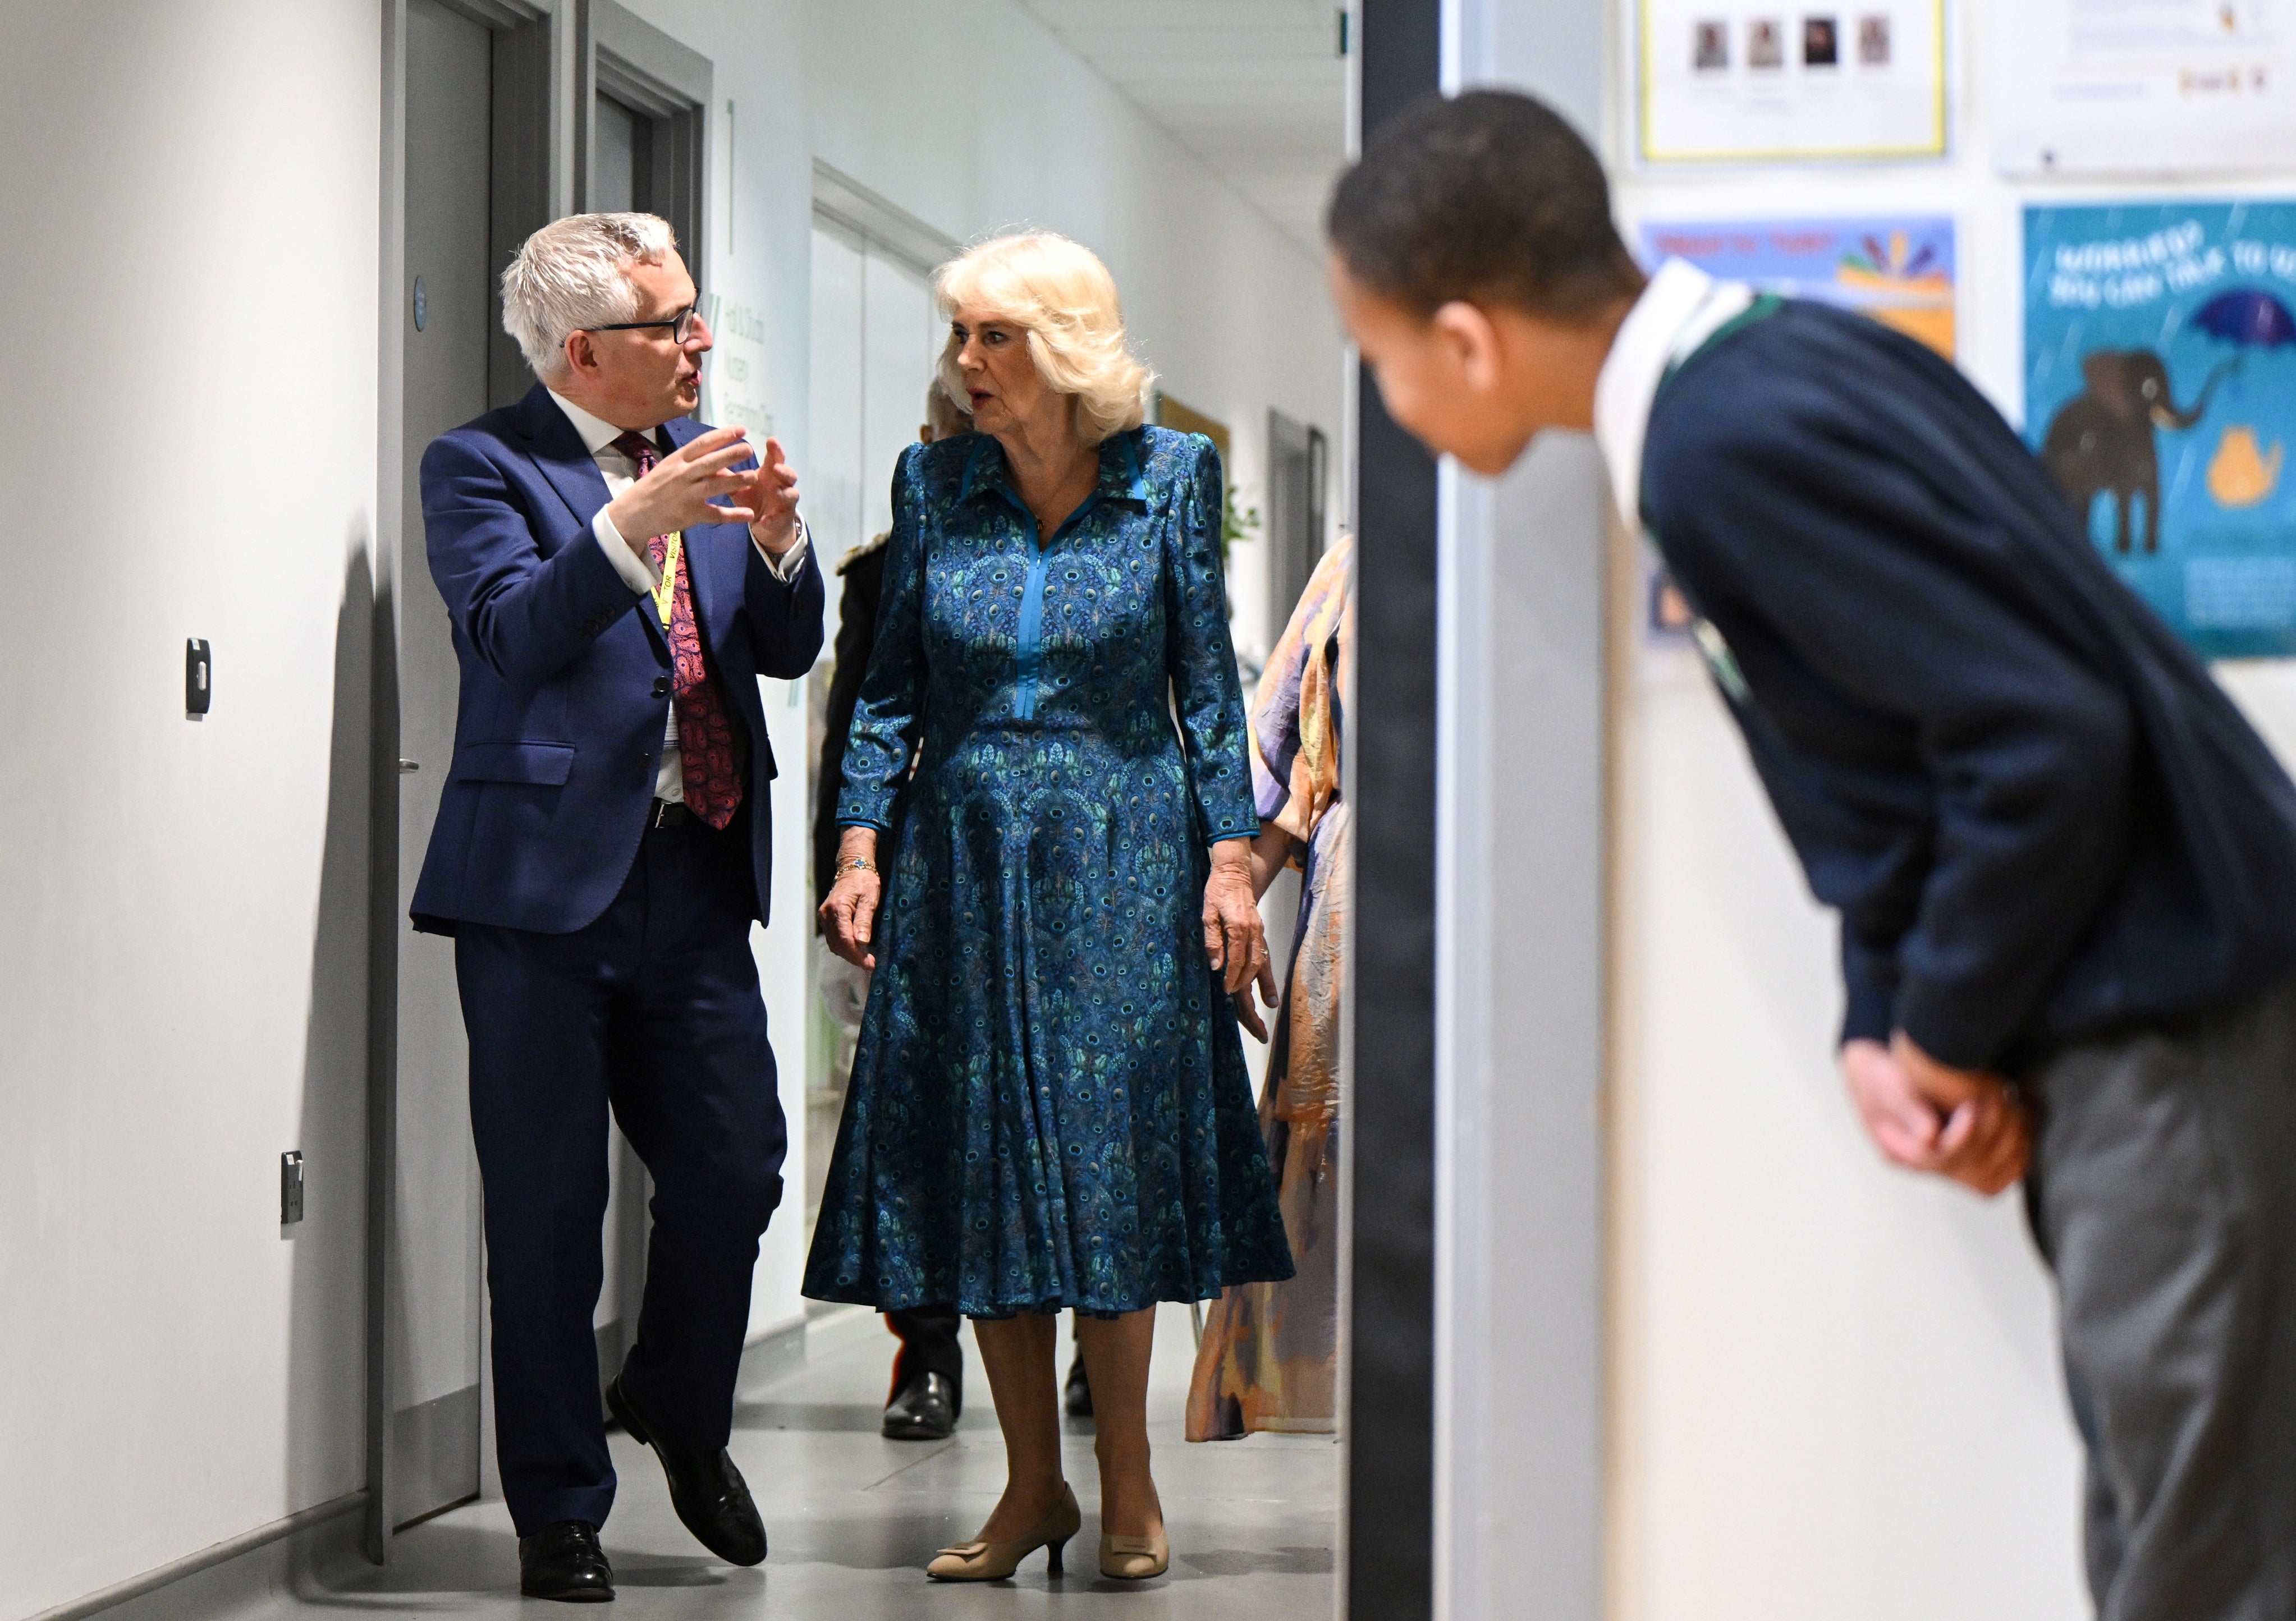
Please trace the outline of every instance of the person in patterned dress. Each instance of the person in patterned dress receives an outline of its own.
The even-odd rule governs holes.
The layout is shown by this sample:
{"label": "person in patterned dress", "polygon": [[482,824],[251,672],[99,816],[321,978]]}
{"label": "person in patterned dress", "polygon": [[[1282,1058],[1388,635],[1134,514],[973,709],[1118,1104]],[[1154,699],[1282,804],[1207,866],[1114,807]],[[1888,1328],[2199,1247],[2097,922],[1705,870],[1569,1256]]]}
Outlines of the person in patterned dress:
{"label": "person in patterned dress", "polygon": [[[1155,1304],[1214,1298],[1229,1284],[1289,1278],[1293,1271],[1230,997],[1252,983],[1275,995],[1247,857],[1259,831],[1220,563],[1221,471],[1209,440],[1141,425],[1149,373],[1128,353],[1112,279],[1088,250],[1046,232],[993,240],[941,269],[935,291],[953,324],[939,375],[972,412],[978,432],[909,449],[897,476],[879,630],[849,738],[837,878],[821,909],[831,947],[874,973],[805,1282],[808,1296],[890,1309],[949,1300],[972,1319],[1008,1453],[1008,1487],[980,1534],[928,1567],[939,1580],[996,1579],[1040,1546],[1055,1566],[1081,1515],[1061,1472],[1054,1314],[1073,1308],[1095,1406],[1103,1573],[1126,1579],[1160,1575],[1169,1561],[1144,1423]],[[914,751],[900,831],[880,874],[879,837]]]}

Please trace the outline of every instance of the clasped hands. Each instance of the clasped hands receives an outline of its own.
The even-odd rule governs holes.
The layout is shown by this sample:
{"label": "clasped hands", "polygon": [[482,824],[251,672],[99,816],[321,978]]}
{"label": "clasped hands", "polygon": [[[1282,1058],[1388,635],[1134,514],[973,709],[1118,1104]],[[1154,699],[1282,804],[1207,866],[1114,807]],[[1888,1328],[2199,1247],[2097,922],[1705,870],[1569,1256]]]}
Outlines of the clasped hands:
{"label": "clasped hands", "polygon": [[[1276,1005],[1277,987],[1255,896],[1247,841],[1232,839],[1212,847],[1211,870],[1206,884],[1201,914],[1204,943],[1212,968],[1221,975],[1224,989],[1233,998],[1242,1023],[1259,1040],[1267,1039],[1265,1025],[1250,997],[1253,986],[1269,1008]],[[874,870],[878,842],[874,828],[849,826],[840,835],[835,882],[817,910],[820,928],[829,949],[844,960],[873,971],[877,962],[872,949],[874,921],[882,890],[882,875]]]}
{"label": "clasped hands", "polygon": [[701,524],[746,522],[757,544],[776,558],[795,542],[798,499],[797,475],[788,463],[777,438],[768,438],[756,468],[736,470],[735,465],[753,454],[744,429],[737,426],[713,429],[673,452],[613,500],[607,509],[610,521],[633,549],[642,551],[649,539]]}
{"label": "clasped hands", "polygon": [[1845,1042],[1840,1056],[1843,1077],[1866,1131],[1887,1159],[1908,1169],[1948,1177],[1988,1198],[2016,1183],[2024,1175],[2031,1153],[2031,1118],[2023,1101],[2006,1080],[1988,1072],[1953,1068],[1932,1059],[1900,1030],[1887,1045],[1868,1038]]}

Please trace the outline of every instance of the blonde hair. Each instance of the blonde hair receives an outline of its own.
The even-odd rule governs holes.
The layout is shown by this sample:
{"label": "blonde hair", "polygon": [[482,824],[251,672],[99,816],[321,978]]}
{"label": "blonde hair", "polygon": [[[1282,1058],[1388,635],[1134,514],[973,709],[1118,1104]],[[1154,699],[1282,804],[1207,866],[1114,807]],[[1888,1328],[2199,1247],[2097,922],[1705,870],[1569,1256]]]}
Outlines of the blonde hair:
{"label": "blonde hair", "polygon": [[[1029,231],[1000,236],[972,248],[936,272],[933,289],[942,315],[952,319],[962,306],[981,309],[1021,329],[1038,374],[1053,390],[1074,397],[1079,436],[1095,446],[1113,435],[1140,426],[1154,373],[1128,352],[1117,288],[1103,262],[1084,246],[1050,231]],[[955,363],[960,342],[953,332],[939,363],[939,387],[954,400],[968,397]]]}
{"label": "blonde hair", "polygon": [[636,319],[640,299],[627,275],[631,264],[660,264],[675,246],[674,233],[666,219],[643,213],[594,213],[564,217],[534,232],[521,247],[502,275],[503,322],[537,377],[549,383],[565,372],[564,345],[573,332]]}

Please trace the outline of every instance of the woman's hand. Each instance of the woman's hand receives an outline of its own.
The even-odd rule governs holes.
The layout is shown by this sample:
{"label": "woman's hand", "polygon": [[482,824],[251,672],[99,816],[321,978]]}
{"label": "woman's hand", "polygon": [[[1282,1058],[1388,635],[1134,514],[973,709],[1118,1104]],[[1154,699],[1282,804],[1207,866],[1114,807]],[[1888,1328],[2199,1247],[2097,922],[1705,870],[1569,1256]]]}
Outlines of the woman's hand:
{"label": "woman's hand", "polygon": [[[1222,973],[1225,990],[1233,996],[1258,978],[1269,1003],[1274,1003],[1275,988],[1262,922],[1252,888],[1249,841],[1233,838],[1211,846],[1211,869],[1205,888],[1202,914],[1205,946],[1212,966]],[[1256,1016],[1247,1021],[1247,1027],[1258,1024]]]}
{"label": "woman's hand", "polygon": [[849,827],[842,831],[837,858],[838,872],[831,891],[820,905],[817,916],[827,945],[837,956],[863,969],[873,970],[877,961],[869,948],[882,888],[881,876],[874,869],[878,830],[866,827]]}
{"label": "woman's hand", "polygon": [[1279,992],[1271,963],[1265,962],[1251,984],[1234,993],[1232,1000],[1240,1025],[1257,1040],[1266,1044],[1269,1039],[1267,1026],[1253,999],[1254,989],[1271,1014],[1278,1009]]}

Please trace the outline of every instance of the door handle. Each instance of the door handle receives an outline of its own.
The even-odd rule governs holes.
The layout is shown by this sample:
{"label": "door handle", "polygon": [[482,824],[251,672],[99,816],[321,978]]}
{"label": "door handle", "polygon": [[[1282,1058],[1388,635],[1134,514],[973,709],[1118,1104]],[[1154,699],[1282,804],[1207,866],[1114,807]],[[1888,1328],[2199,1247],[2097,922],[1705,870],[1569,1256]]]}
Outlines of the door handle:
{"label": "door handle", "polygon": [[402,774],[413,774],[420,770],[419,762],[408,759],[401,758],[398,764],[398,772]]}

